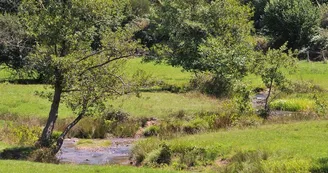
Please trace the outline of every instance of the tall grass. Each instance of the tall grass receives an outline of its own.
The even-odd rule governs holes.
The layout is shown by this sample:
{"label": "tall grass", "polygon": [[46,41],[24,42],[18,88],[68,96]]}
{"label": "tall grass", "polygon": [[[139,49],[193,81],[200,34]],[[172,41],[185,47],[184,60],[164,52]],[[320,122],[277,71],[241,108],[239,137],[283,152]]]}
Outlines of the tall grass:
{"label": "tall grass", "polygon": [[304,99],[280,99],[273,101],[270,105],[271,109],[275,110],[290,111],[309,111],[314,109],[315,105],[314,100]]}

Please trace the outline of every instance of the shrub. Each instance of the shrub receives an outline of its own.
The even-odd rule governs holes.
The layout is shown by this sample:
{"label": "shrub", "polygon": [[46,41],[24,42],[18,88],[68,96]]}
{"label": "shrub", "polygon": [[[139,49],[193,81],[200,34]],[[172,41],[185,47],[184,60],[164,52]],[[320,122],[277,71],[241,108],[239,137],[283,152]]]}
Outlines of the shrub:
{"label": "shrub", "polygon": [[315,30],[319,25],[320,14],[318,10],[312,3],[310,0],[271,0],[266,6],[263,21],[268,33],[274,37],[277,47],[281,46],[283,43],[288,42],[288,47],[294,49],[300,49],[307,46],[311,38],[315,34]]}
{"label": "shrub", "polygon": [[156,136],[158,135],[160,131],[160,127],[155,125],[151,126],[150,126],[145,129],[144,130],[143,135],[147,137],[152,136]]}
{"label": "shrub", "polygon": [[265,172],[263,167],[260,161],[267,160],[269,156],[269,153],[265,151],[239,151],[229,160],[230,162],[225,169],[224,173],[225,172],[232,172],[230,173],[237,172]]}
{"label": "shrub", "polygon": [[194,90],[199,91],[202,93],[211,95],[216,96],[227,96],[231,94],[232,88],[230,83],[223,81],[212,74],[208,73],[199,73],[193,77],[190,81],[190,88]]}
{"label": "shrub", "polygon": [[113,122],[110,126],[108,130],[108,132],[112,134],[117,137],[134,137],[134,136],[138,130],[140,126],[140,123],[136,120],[127,120],[129,121],[117,122]]}
{"label": "shrub", "polygon": [[12,123],[10,123],[2,129],[5,136],[3,136],[3,139],[6,140],[7,143],[12,144],[24,146],[30,146],[35,144],[35,143],[38,139],[41,132],[42,131],[40,127],[34,126],[30,126],[22,124]]}
{"label": "shrub", "polygon": [[150,152],[145,159],[144,163],[145,163],[146,166],[156,166],[165,165],[169,165],[171,161],[171,151],[169,147],[165,144],[162,144],[159,148]]}
{"label": "shrub", "polygon": [[154,138],[149,138],[147,139],[138,141],[133,147],[131,151],[131,158],[134,162],[135,165],[141,165],[144,160],[147,156],[147,155],[153,151],[158,149],[160,147],[161,143],[162,142],[158,139]]}
{"label": "shrub", "polygon": [[196,166],[205,166],[211,163],[217,158],[218,154],[219,153],[218,148],[211,148],[195,147],[189,146],[182,144],[174,144],[170,147],[172,151],[172,163],[175,168],[179,169],[183,169]]}
{"label": "shrub", "polygon": [[193,134],[201,132],[207,130],[209,127],[208,122],[206,120],[199,118],[197,118],[189,122],[184,123],[182,129],[183,127],[183,132],[187,133],[188,134]]}
{"label": "shrub", "polygon": [[52,149],[50,148],[38,148],[40,149],[33,150],[29,155],[27,159],[31,161],[46,163],[59,163],[59,161],[54,154]]}

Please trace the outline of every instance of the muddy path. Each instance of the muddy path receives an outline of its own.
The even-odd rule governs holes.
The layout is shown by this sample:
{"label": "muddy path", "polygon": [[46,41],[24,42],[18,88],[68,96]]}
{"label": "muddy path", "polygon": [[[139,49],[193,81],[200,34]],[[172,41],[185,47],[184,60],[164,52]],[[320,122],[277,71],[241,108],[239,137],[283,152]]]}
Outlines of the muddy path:
{"label": "muddy path", "polygon": [[65,139],[62,147],[60,151],[56,156],[60,161],[60,163],[85,164],[95,165],[114,164],[127,165],[131,164],[129,159],[133,142],[137,140],[134,138],[119,138],[107,139],[111,141],[111,145],[107,147],[78,147],[77,143],[79,139],[75,138],[70,139]]}

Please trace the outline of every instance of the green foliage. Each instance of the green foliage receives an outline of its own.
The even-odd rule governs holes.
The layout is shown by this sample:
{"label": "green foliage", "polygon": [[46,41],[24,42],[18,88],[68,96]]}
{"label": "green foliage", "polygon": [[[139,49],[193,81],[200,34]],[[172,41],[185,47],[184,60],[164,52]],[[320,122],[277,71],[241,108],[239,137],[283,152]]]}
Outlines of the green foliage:
{"label": "green foliage", "polygon": [[135,165],[141,165],[144,160],[147,156],[147,155],[153,151],[158,149],[159,148],[161,144],[160,140],[159,140],[155,138],[146,138],[148,139],[141,140],[135,143],[135,144],[132,149],[131,154],[132,159],[135,163]]}
{"label": "green foliage", "polygon": [[33,150],[29,155],[27,159],[30,161],[45,163],[59,163],[59,161],[56,156],[55,156],[50,148],[41,148],[39,149]]}
{"label": "green foliage", "polygon": [[127,9],[130,1],[127,0],[123,1],[80,1],[76,0],[59,2],[55,0],[45,1],[24,0],[20,6],[19,15],[28,35],[34,38],[36,43],[36,50],[29,54],[31,62],[31,68],[43,74],[50,86],[54,88],[52,104],[49,114],[48,120],[40,139],[40,146],[47,146],[52,130],[57,118],[60,101],[64,102],[77,115],[77,119],[72,122],[65,130],[62,139],[72,127],[81,119],[85,116],[92,115],[99,115],[105,108],[105,101],[116,96],[124,93],[124,82],[121,76],[124,62],[122,59],[130,58],[143,50],[137,41],[133,39],[134,32],[138,30],[138,26],[133,23],[126,23]]}
{"label": "green foliage", "polygon": [[264,56],[260,57],[256,64],[252,64],[255,66],[255,73],[259,74],[260,75],[263,82],[268,89],[269,90],[265,100],[265,105],[264,109],[265,113],[268,113],[270,109],[270,105],[271,100],[270,100],[273,93],[273,89],[284,91],[288,91],[290,82],[289,81],[286,77],[286,73],[292,73],[296,65],[296,61],[293,54],[289,49],[287,53],[286,54],[287,48],[285,43],[283,46],[278,49],[269,49]]}
{"label": "green foliage", "polygon": [[144,161],[144,164],[147,166],[156,166],[169,165],[171,161],[171,151],[169,147],[165,144],[161,144],[161,146],[157,149],[152,151],[152,152],[148,154]]}
{"label": "green foliage", "polygon": [[261,164],[263,161],[268,159],[269,155],[269,153],[265,151],[241,151],[239,152],[238,152],[229,160],[230,162],[227,166],[223,172],[248,172],[256,172],[260,173],[261,172],[266,172]]}
{"label": "green foliage", "polygon": [[272,0],[265,6],[265,12],[263,21],[268,33],[274,38],[275,43],[275,47],[279,47],[288,41],[288,47],[294,49],[300,49],[304,47],[307,47],[310,40],[315,33],[315,31],[319,25],[320,14],[317,8],[312,3],[310,0]]}
{"label": "green foliage", "polygon": [[153,125],[151,126],[150,126],[145,129],[144,128],[143,135],[146,137],[153,136],[157,136],[159,134],[160,128],[159,126]]}
{"label": "green foliage", "polygon": [[28,60],[27,55],[32,50],[33,40],[31,37],[28,37],[22,25],[18,16],[17,15],[4,13],[5,14],[0,14],[0,25],[2,26],[0,29],[0,38],[1,36],[0,45],[0,64],[4,64],[12,69],[19,71],[28,64]]}
{"label": "green foliage", "polygon": [[[247,63],[251,60],[250,55],[253,49],[253,43],[250,34],[252,29],[252,25],[249,19],[251,15],[249,6],[242,5],[236,0],[213,1],[209,2],[204,0],[191,2],[186,0],[180,1],[162,1],[158,8],[153,16],[157,26],[156,31],[154,34],[162,39],[160,43],[154,46],[153,49],[157,54],[157,58],[163,58],[170,64],[174,66],[181,66],[186,70],[199,72],[208,71],[214,74],[218,87],[226,91],[232,84],[233,80],[241,78],[247,70]],[[224,95],[224,92],[219,93]]]}
{"label": "green foliage", "polygon": [[2,140],[3,140],[10,144],[13,144],[23,146],[29,146],[34,145],[37,140],[38,139],[41,132],[41,131],[40,127],[22,124],[14,123],[8,123],[2,130],[2,135],[3,133]]}

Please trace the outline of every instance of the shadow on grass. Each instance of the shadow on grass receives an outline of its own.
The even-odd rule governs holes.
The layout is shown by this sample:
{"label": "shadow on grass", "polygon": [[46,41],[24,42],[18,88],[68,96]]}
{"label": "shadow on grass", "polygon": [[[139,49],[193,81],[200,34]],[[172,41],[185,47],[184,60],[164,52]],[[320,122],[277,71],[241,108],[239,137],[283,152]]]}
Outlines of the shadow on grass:
{"label": "shadow on grass", "polygon": [[324,157],[326,158],[321,158],[317,160],[314,164],[314,165],[310,170],[311,173],[328,173],[328,157]]}
{"label": "shadow on grass", "polygon": [[3,150],[0,154],[0,159],[7,160],[27,160],[31,153],[37,149],[38,148],[32,147],[14,147],[12,148],[8,148]]}
{"label": "shadow on grass", "polygon": [[39,79],[2,79],[1,78],[0,83],[8,82],[14,84],[22,84],[26,85],[31,84],[44,84],[44,82],[43,82]]}

